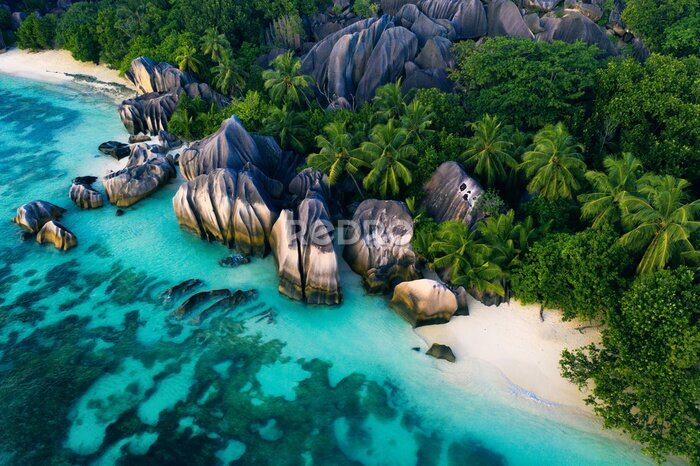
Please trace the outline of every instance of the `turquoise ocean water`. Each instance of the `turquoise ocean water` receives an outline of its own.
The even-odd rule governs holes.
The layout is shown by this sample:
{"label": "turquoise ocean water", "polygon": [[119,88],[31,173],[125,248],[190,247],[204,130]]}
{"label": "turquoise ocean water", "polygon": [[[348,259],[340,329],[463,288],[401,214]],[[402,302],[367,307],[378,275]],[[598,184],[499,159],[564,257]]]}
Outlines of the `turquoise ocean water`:
{"label": "turquoise ocean water", "polygon": [[[603,432],[598,421],[528,398],[486,368],[464,370],[412,350],[425,345],[402,320],[391,311],[383,298],[365,296],[358,278],[343,264],[344,305],[333,308],[303,306],[279,296],[273,259],[258,259],[236,269],[221,268],[216,262],[229,252],[221,245],[209,244],[179,229],[170,204],[181,178],[116,218],[114,206],[82,212],[66,196],[73,176],[102,175],[120,164],[96,151],[98,144],[109,139],[127,139],[112,99],[81,88],[36,82],[0,75],[0,218],[0,296],[0,464],[230,464],[382,464],[386,465],[477,464],[646,464],[649,460],[617,433]],[[157,297],[162,291],[188,278],[201,278],[205,288],[257,289],[258,297],[229,311],[215,313],[200,322],[169,317],[174,308]],[[17,206],[34,199],[44,199],[69,209],[62,222],[78,236],[79,246],[68,253],[20,239],[19,228],[9,222]]]}

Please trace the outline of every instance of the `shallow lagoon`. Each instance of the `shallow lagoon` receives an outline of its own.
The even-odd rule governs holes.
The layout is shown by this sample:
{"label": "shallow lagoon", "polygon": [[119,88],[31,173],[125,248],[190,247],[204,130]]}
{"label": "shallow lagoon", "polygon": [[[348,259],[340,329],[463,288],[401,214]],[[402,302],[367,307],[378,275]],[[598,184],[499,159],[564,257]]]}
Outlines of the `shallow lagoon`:
{"label": "shallow lagoon", "polygon": [[[208,244],[179,229],[170,203],[180,179],[116,217],[113,205],[94,211],[80,211],[66,196],[73,176],[100,175],[120,165],[95,149],[107,139],[127,139],[112,99],[85,89],[26,81],[0,74],[0,216],[10,219],[16,207],[38,197],[69,209],[62,222],[78,236],[79,246],[66,253],[19,238],[19,228],[5,220],[0,225],[0,459],[14,464],[116,464],[227,464],[231,462],[266,464],[637,464],[650,462],[617,433],[603,432],[598,421],[536,400],[477,362],[459,368],[412,350],[426,345],[379,297],[366,297],[357,278],[343,265],[344,305],[333,308],[303,306],[279,296],[272,258],[259,259],[235,269],[221,268],[216,262],[229,252],[221,245]],[[198,324],[168,317],[174,306],[163,304],[157,295],[169,287],[194,276],[206,282],[203,288],[258,289],[258,297],[228,312],[214,314]]]}

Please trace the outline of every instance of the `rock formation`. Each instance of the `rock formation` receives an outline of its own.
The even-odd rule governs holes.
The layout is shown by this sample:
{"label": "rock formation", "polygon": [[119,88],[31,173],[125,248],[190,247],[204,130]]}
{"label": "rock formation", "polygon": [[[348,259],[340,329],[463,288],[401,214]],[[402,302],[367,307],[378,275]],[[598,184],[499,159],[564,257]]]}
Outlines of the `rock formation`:
{"label": "rock formation", "polygon": [[43,226],[36,236],[36,241],[41,244],[50,243],[54,245],[58,249],[66,251],[71,248],[77,245],[77,237],[63,225],[55,221],[49,221],[43,225]]}
{"label": "rock formation", "polygon": [[31,233],[36,233],[48,222],[60,218],[66,210],[49,202],[40,200],[34,200],[17,208],[16,215],[11,221],[15,223]]}
{"label": "rock formation", "polygon": [[483,190],[473,178],[469,177],[458,163],[450,161],[444,163],[438,167],[424,187],[426,195],[423,201],[422,205],[433,218],[439,222],[457,220],[469,225],[476,220],[478,213],[474,209],[475,204],[479,197],[483,194]]}
{"label": "rock formation", "polygon": [[533,38],[533,35],[525,23],[517,5],[510,0],[489,0],[488,9],[488,35],[492,37],[499,36],[504,36],[520,38]]}
{"label": "rock formation", "polygon": [[156,191],[177,175],[171,157],[151,153],[149,158],[143,162],[143,151],[139,149],[134,149],[125,168],[107,175],[103,179],[103,184],[108,198],[111,203],[120,207],[124,207],[132,205]]}
{"label": "rock formation", "polygon": [[446,360],[449,362],[455,362],[456,358],[453,352],[449,346],[436,343],[434,343],[429,349],[426,354],[433,357],[437,359],[441,359]]}
{"label": "rock formation", "polygon": [[206,174],[216,169],[225,168],[240,172],[248,163],[262,170],[266,165],[254,140],[242,125],[240,121],[235,115],[224,121],[218,131],[203,139],[195,142],[182,152],[179,161],[180,168],[183,175],[187,180],[192,180],[198,176]]}
{"label": "rock formation", "polygon": [[101,144],[98,148],[99,151],[106,155],[108,155],[119,160],[129,155],[130,149],[129,145],[116,141],[108,141]]}
{"label": "rock formation", "polygon": [[259,173],[243,170],[239,172],[226,169],[217,169],[206,175],[201,175],[190,181],[181,185],[173,199],[173,206],[179,225],[199,235],[202,239],[219,241],[230,247],[236,247],[241,253],[263,256],[266,252],[273,224],[277,219],[278,213],[268,193],[264,188]]}
{"label": "rock formation", "polygon": [[133,83],[139,95],[134,98],[124,100],[119,107],[120,116],[127,130],[132,134],[142,133],[156,135],[162,130],[166,130],[168,121],[175,110],[181,93],[193,98],[198,97],[208,102],[212,102],[220,108],[228,105],[229,101],[226,97],[216,92],[207,84],[198,82],[188,73],[182,71],[165,62],[157,63],[148,57],[139,57],[132,61],[130,68],[125,74],[126,78]]}
{"label": "rock formation", "polygon": [[283,210],[273,228],[270,243],[278,268],[279,292],[295,300],[303,300],[310,304],[338,304],[343,300],[339,282],[337,258],[333,246],[333,229],[324,197],[319,190],[309,190],[308,195],[298,206],[297,215],[290,209]]}
{"label": "rock formation", "polygon": [[589,18],[575,11],[568,11],[561,18],[553,17],[542,17],[541,23],[545,31],[538,35],[538,40],[544,40],[549,41],[558,40],[570,43],[581,41],[591,45],[596,45],[607,55],[617,55],[618,51],[608,38],[604,30]]}
{"label": "rock formation", "polygon": [[436,281],[427,279],[421,279],[402,283],[395,287],[390,306],[415,327],[424,325],[444,323],[449,321],[458,308],[457,299],[447,286]]}
{"label": "rock formation", "polygon": [[364,200],[358,207],[345,233],[346,241],[354,241],[345,245],[343,256],[353,270],[362,276],[366,287],[372,292],[389,291],[400,282],[418,279],[420,275],[416,267],[416,256],[410,245],[413,234],[413,220],[404,202],[375,200]]}
{"label": "rock formation", "polygon": [[92,188],[92,184],[98,179],[96,177],[88,176],[86,177],[78,177],[73,180],[69,193],[70,199],[79,207],[83,209],[93,209],[103,207],[103,198],[101,193]]}

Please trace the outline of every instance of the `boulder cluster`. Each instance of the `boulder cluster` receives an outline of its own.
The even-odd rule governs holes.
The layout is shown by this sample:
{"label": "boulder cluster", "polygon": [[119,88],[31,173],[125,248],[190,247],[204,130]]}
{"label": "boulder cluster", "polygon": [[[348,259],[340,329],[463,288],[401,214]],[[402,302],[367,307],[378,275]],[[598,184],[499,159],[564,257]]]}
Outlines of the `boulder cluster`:
{"label": "boulder cluster", "polygon": [[58,249],[65,251],[77,245],[77,238],[71,231],[57,221],[67,210],[44,200],[34,200],[17,208],[16,216],[11,220],[25,230],[27,236],[36,235],[36,241],[41,244],[52,243]]}

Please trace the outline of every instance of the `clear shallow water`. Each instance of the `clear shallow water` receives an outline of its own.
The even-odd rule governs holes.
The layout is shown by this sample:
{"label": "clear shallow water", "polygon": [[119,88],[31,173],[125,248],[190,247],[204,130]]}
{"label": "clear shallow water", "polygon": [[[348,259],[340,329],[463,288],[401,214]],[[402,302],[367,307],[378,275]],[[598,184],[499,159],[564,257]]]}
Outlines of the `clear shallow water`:
{"label": "clear shallow water", "polygon": [[[468,372],[411,350],[424,344],[401,319],[388,309],[383,298],[365,296],[357,277],[343,267],[344,305],[335,308],[307,307],[279,296],[272,258],[258,259],[236,269],[222,269],[216,262],[228,252],[222,245],[208,244],[179,229],[170,204],[180,179],[116,217],[112,205],[95,211],[79,211],[66,196],[73,176],[100,175],[120,165],[95,149],[103,140],[127,138],[110,99],[67,87],[25,81],[0,75],[0,217],[10,219],[16,207],[33,199],[45,199],[69,209],[62,221],[78,236],[79,246],[66,253],[19,238],[19,228],[7,221],[0,221],[0,462],[14,464],[227,464],[234,462],[264,464],[647,464],[636,446],[600,429],[596,420],[573,417],[559,408],[532,400],[476,364]],[[194,276],[206,282],[204,288],[258,289],[258,297],[226,313],[216,312],[198,324],[168,317],[174,307],[162,304],[157,295],[167,288]]]}

